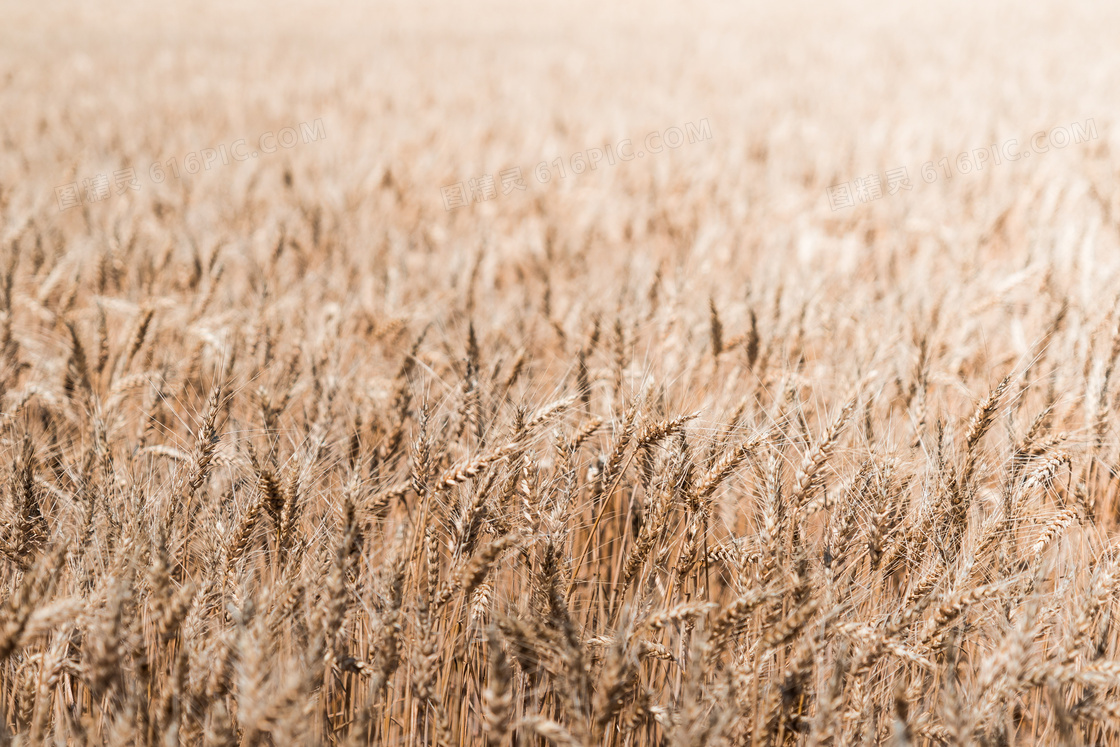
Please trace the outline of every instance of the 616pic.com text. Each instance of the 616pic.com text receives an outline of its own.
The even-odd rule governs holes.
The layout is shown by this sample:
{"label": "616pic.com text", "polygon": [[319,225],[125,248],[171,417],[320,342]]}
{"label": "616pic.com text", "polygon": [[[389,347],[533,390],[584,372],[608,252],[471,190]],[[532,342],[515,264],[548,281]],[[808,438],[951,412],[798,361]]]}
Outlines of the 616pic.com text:
{"label": "616pic.com text", "polygon": [[[601,163],[611,166],[667,150],[711,139],[712,131],[708,118],[703,118],[698,123],[688,122],[682,127],[675,126],[648,133],[637,146],[628,138],[613,144],[590,148],[572,154],[567,160],[562,156],[538,163],[531,171],[539,184],[549,183],[555,178],[564,179],[570,174],[578,175],[595,170]],[[448,211],[497,198],[498,186],[493,175],[488,174],[442,187],[444,209]],[[498,172],[502,196],[515,190],[522,191],[526,189],[522,169],[518,165]]]}
{"label": "616pic.com text", "polygon": [[[257,149],[251,151],[246,139],[234,140],[228,147],[224,144],[187,153],[181,162],[175,157],[152,163],[147,170],[150,182],[160,184],[168,178],[181,179],[183,174],[192,175],[211,168],[217,164],[228,165],[233,161],[247,161],[278,150],[292,148],[301,142],[305,144],[327,138],[322,118],[309,122],[300,122],[298,132],[295,127],[286,127],[274,132],[265,132],[256,139]],[[77,181],[55,187],[55,194],[60,212],[81,205],[84,197],[86,203],[100,202],[111,197],[110,180],[106,174],[100,173],[82,180],[81,186]],[[117,195],[122,195],[129,191],[139,191],[141,184],[133,167],[112,171]]]}
{"label": "616pic.com text", "polygon": [[[950,179],[957,175],[966,175],[984,170],[987,163],[992,168],[1005,162],[1013,162],[1028,158],[1033,154],[1043,154],[1053,149],[1060,150],[1072,144],[1078,144],[1099,138],[1095,122],[1091,117],[1083,123],[1074,122],[1069,127],[1061,126],[1037,132],[1022,145],[1014,138],[995,144],[961,152],[953,158],[946,156],[936,161],[926,161],[920,168],[921,179],[928,184],[936,182],[939,178]],[[830,206],[833,211],[877,200],[884,196],[883,181],[877,172],[829,187],[826,190]],[[910,191],[914,186],[905,165],[885,172],[886,180],[886,194],[893,195],[901,190]]]}

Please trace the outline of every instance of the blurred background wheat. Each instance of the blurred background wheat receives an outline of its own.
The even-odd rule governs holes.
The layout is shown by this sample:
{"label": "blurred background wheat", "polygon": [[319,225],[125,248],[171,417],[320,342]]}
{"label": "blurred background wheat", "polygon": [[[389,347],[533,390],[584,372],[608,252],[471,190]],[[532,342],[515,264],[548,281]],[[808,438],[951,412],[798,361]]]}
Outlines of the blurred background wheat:
{"label": "blurred background wheat", "polygon": [[1116,357],[1120,354],[1120,208],[1112,150],[1120,84],[1119,8],[1097,3],[944,3],[922,8],[880,3],[337,3],[188,2],[170,5],[2,2],[0,10],[0,744],[766,745],[1111,743],[1120,737],[1120,656],[1113,622],[1120,579]]}

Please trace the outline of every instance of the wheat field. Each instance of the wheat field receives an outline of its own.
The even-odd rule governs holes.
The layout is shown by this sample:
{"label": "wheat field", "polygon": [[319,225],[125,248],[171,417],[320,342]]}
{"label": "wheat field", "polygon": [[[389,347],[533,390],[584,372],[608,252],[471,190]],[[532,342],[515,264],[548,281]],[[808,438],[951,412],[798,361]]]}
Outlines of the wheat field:
{"label": "wheat field", "polygon": [[305,3],[0,2],[0,730],[0,745],[875,745],[1105,745],[1120,742],[1120,638],[1113,626],[1120,587],[1120,372],[1120,196],[1113,124],[1120,115],[1120,11],[1091,2],[892,4],[870,2],[761,4],[351,2],[328,8]]}

